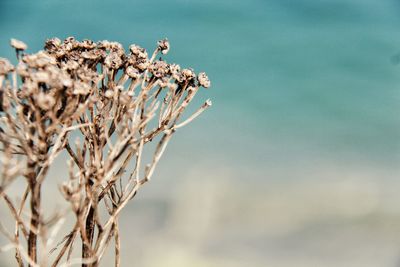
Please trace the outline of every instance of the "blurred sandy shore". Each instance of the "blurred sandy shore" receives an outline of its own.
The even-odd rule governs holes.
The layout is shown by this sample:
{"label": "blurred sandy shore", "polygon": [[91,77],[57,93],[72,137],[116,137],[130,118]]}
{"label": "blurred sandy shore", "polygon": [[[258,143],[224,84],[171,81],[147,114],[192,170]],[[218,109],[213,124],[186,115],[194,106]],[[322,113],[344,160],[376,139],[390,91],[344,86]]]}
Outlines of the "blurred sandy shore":
{"label": "blurred sandy shore", "polygon": [[[183,266],[272,266],[276,267],[297,266],[347,266],[351,267],[388,266],[399,267],[400,257],[400,203],[397,202],[399,183],[387,182],[395,178],[395,173],[380,173],[384,179],[371,172],[362,173],[340,170],[342,174],[341,178],[332,170],[320,170],[310,177],[301,179],[297,182],[280,182],[269,180],[259,183],[257,187],[245,180],[235,176],[229,169],[216,169],[207,175],[203,175],[204,166],[183,172],[182,176],[174,177],[168,183],[164,180],[152,181],[131,204],[128,212],[122,215],[120,223],[122,228],[122,252],[124,267],[133,261],[139,266],[149,267],[164,266],[178,267]],[[55,210],[54,195],[47,193],[48,210]],[[12,266],[12,253],[3,254],[1,258]],[[113,260],[109,254],[105,266],[112,266]],[[1,219],[8,215],[5,208],[1,206]],[[164,190],[171,182],[175,185],[168,190]]]}

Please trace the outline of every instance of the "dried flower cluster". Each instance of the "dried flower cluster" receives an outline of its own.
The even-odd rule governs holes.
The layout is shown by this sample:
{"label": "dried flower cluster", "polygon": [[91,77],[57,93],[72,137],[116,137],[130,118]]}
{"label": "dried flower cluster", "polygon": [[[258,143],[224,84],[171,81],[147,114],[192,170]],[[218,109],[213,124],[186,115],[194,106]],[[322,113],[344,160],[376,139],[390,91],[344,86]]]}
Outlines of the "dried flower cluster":
{"label": "dried flower cluster", "polygon": [[[1,230],[9,239],[11,248],[15,249],[15,258],[20,266],[54,266],[80,263],[84,266],[98,266],[106,249],[113,238],[115,246],[115,266],[120,266],[120,246],[118,220],[120,212],[150,178],[169,140],[176,130],[189,123],[211,105],[209,99],[192,115],[181,122],[182,115],[201,87],[209,88],[210,82],[205,72],[197,74],[191,69],[182,69],[176,64],[170,64],[161,59],[156,59],[157,55],[169,53],[170,45],[167,39],[159,41],[156,49],[150,58],[144,48],[137,45],[131,45],[128,52],[117,42],[101,41],[96,43],[90,40],[78,41],[71,37],[62,41],[57,38],[47,40],[43,51],[33,54],[26,54],[27,45],[13,38],[10,45],[16,49],[18,63],[15,67],[6,59],[0,57],[0,130],[1,162],[0,195],[7,204],[16,223],[12,234],[2,226]],[[65,237],[56,247],[54,238],[65,218],[65,213],[56,214],[49,219],[44,219],[41,203],[41,189],[52,163],[62,151],[70,156],[68,178],[60,187],[60,191],[70,207],[75,219],[75,227],[65,233]],[[21,192],[21,202],[17,205],[7,194],[7,187],[22,177],[26,184],[25,191]],[[153,140],[157,144],[150,163],[143,164],[143,149]],[[78,259],[70,258],[75,244],[82,244],[82,256]],[[103,221],[99,215],[103,208],[109,217]],[[29,211],[28,219],[21,214]]]}

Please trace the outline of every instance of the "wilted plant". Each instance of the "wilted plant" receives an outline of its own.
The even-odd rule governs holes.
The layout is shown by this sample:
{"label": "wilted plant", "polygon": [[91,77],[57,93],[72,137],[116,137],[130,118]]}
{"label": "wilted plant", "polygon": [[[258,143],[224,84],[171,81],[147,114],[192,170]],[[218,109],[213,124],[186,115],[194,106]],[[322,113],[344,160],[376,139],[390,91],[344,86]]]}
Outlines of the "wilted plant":
{"label": "wilted plant", "polygon": [[[166,54],[170,47],[168,40],[161,40],[150,59],[145,49],[135,45],[129,46],[129,53],[117,42],[101,41],[97,43],[87,40],[80,42],[71,37],[62,42],[56,38],[47,40],[43,51],[33,54],[24,54],[27,47],[22,41],[11,39],[11,44],[16,50],[18,63],[15,67],[6,59],[0,58],[0,123],[1,165],[0,196],[5,200],[15,221],[15,228],[12,234],[2,226],[1,229],[11,243],[4,249],[15,248],[15,257],[19,265],[40,266],[64,266],[80,263],[84,266],[98,266],[112,238],[115,248],[115,266],[120,266],[120,243],[118,221],[120,212],[150,178],[170,139],[176,130],[188,124],[212,104],[209,99],[192,115],[181,122],[181,116],[200,88],[211,86],[206,73],[195,74],[192,69],[182,69],[177,65],[156,58],[158,54]],[[70,205],[70,210],[74,215],[74,228],[67,231],[65,237],[56,246],[54,238],[65,218],[65,213],[59,213],[50,218],[44,218],[41,203],[41,190],[49,169],[58,155],[64,151],[70,156],[68,178],[60,187],[61,194]],[[26,180],[26,187],[21,193],[21,202],[17,205],[5,190],[17,179]],[[142,163],[144,150],[152,141],[157,143],[150,164]],[[71,259],[73,248],[81,243],[81,259]],[[104,209],[108,215],[106,219],[100,217]],[[29,216],[22,216],[25,209],[29,210]],[[54,256],[50,262],[50,253]]]}

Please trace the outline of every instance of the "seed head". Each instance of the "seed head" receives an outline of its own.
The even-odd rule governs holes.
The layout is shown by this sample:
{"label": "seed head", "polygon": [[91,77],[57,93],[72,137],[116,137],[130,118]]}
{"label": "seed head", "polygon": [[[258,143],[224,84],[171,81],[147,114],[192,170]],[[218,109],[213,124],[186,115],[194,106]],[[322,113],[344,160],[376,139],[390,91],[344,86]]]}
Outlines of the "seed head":
{"label": "seed head", "polygon": [[167,54],[170,48],[170,44],[167,38],[164,39],[159,41],[158,42],[158,50],[160,50],[162,54]]}
{"label": "seed head", "polygon": [[25,50],[27,49],[27,45],[23,42],[19,40],[15,39],[12,38],[10,41],[10,45],[17,50]]}
{"label": "seed head", "polygon": [[56,64],[56,59],[45,52],[44,51],[40,51],[40,52],[30,55],[26,55],[22,57],[22,61],[26,63],[29,67],[34,68],[42,68],[46,66],[47,65],[54,64],[52,65]]}
{"label": "seed head", "polygon": [[193,79],[194,77],[195,79],[195,74],[193,70],[194,69],[183,69],[181,73],[182,73],[184,80],[189,81]]}
{"label": "seed head", "polygon": [[88,59],[94,60],[103,58],[107,55],[106,54],[103,50],[97,49],[92,49],[94,50],[85,51],[81,53],[82,58],[87,59]]}
{"label": "seed head", "polygon": [[86,39],[81,42],[80,43],[78,42],[79,47],[81,48],[88,49],[92,49],[96,47],[96,42],[95,44],[92,40],[88,40]]}
{"label": "seed head", "polygon": [[211,84],[211,83],[208,77],[205,72],[200,72],[202,73],[199,73],[197,78],[200,85],[201,86],[205,88],[209,88]]}
{"label": "seed head", "polygon": [[147,53],[145,49],[135,44],[131,44],[129,48],[132,54],[137,56],[145,54],[147,55]]}
{"label": "seed head", "polygon": [[104,62],[107,67],[111,69],[119,69],[123,62],[120,56],[117,52],[112,52],[105,58]]}
{"label": "seed head", "polygon": [[123,47],[120,43],[116,42],[109,42],[109,49],[110,51],[115,53],[119,55],[120,57],[124,55],[125,53],[125,51]]}
{"label": "seed head", "polygon": [[63,47],[66,51],[70,51],[79,46],[79,43],[76,41],[74,37],[69,37],[64,40]]}
{"label": "seed head", "polygon": [[169,71],[169,65],[164,61],[160,60],[154,62],[149,66],[149,70],[155,77],[160,78],[165,76]]}
{"label": "seed head", "polygon": [[0,58],[0,75],[5,75],[12,71],[14,68],[12,64],[6,59],[4,58]]}
{"label": "seed head", "polygon": [[61,40],[58,38],[52,38],[47,40],[46,40],[44,48],[47,52],[52,53],[59,49],[61,45]]}

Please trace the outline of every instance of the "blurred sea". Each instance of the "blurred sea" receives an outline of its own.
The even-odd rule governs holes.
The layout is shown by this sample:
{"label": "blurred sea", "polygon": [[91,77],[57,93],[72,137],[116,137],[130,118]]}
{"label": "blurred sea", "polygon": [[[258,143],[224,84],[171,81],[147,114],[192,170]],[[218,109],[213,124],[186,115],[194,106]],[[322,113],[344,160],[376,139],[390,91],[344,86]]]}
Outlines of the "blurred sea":
{"label": "blurred sea", "polygon": [[[246,1],[230,0],[110,1],[44,0],[38,1],[0,0],[0,57],[14,58],[14,53],[9,46],[9,38],[16,38],[28,43],[30,53],[41,49],[46,38],[55,36],[63,38],[73,35],[78,39],[113,40],[121,42],[126,48],[133,42],[153,51],[157,40],[168,36],[172,48],[166,59],[208,74],[212,81],[212,89],[204,90],[192,109],[196,109],[207,97],[212,99],[213,107],[193,123],[175,136],[151,181],[131,204],[121,219],[123,266],[163,267],[230,266],[278,267],[295,266],[355,266],[400,266],[400,118],[399,114],[400,92],[400,2],[395,0],[250,0]],[[12,252],[0,255],[0,265],[12,264]],[[7,216],[7,210],[1,205],[0,218]],[[105,266],[111,266],[113,258],[109,257]],[[53,175],[62,181],[62,177],[54,170]]]}

